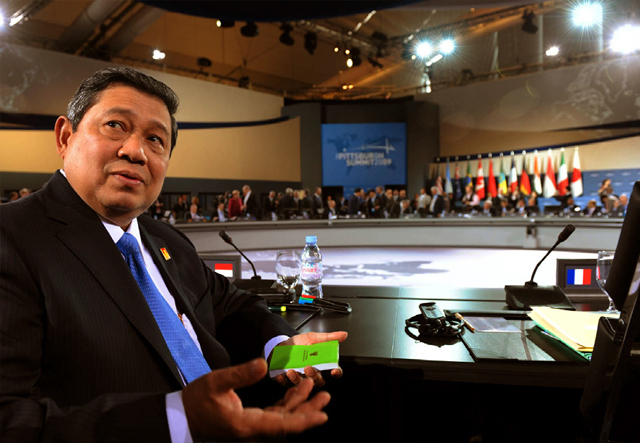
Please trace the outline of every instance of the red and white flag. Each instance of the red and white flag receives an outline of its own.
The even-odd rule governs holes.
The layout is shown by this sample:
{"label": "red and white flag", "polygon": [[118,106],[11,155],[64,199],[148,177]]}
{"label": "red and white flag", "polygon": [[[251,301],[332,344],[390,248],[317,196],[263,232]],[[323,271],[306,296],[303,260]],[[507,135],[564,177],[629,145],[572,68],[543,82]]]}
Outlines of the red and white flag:
{"label": "red and white flag", "polygon": [[557,188],[554,169],[553,164],[553,159],[551,149],[548,150],[547,166],[545,175],[544,184],[543,194],[545,198],[550,198],[554,196],[556,192]]}
{"label": "red and white flag", "polygon": [[540,171],[540,167],[537,149],[534,154],[534,167],[533,171],[534,175],[533,184],[533,189],[538,195],[542,195],[542,185]]}
{"label": "red and white flag", "polygon": [[476,180],[476,185],[475,190],[477,194],[480,199],[484,199],[485,197],[485,191],[484,178],[481,158],[479,158],[478,161],[478,168]]}
{"label": "red and white flag", "polygon": [[576,146],[574,153],[573,165],[573,169],[571,183],[571,192],[573,197],[577,197],[583,194],[583,186],[581,174],[581,170],[578,151],[578,149]]}
{"label": "red and white flag", "polygon": [[509,179],[509,189],[511,193],[514,193],[518,188],[518,181],[516,165],[515,164],[514,153],[512,150],[511,155],[511,169]]}

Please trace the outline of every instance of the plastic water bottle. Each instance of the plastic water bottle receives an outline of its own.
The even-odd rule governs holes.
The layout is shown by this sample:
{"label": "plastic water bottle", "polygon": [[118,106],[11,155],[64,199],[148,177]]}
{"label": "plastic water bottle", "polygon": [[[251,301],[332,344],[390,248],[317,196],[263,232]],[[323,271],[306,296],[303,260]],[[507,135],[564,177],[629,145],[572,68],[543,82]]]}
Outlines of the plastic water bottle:
{"label": "plastic water bottle", "polygon": [[323,298],[321,282],[322,280],[322,256],[317,244],[317,236],[306,236],[306,244],[301,257],[302,261],[301,271],[302,293],[300,299],[300,303],[305,303],[313,302],[313,300]]}

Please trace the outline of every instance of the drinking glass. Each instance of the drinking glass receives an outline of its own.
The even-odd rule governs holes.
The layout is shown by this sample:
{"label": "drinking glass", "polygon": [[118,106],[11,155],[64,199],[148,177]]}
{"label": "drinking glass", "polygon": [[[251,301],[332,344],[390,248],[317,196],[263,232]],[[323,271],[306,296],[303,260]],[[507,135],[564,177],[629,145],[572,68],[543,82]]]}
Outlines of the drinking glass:
{"label": "drinking glass", "polygon": [[600,288],[607,296],[609,300],[609,306],[607,312],[617,313],[618,312],[612,299],[605,289],[605,285],[607,280],[614,257],[614,251],[599,251],[598,253],[596,274],[597,278],[597,282]]}
{"label": "drinking glass", "polygon": [[301,255],[299,251],[295,251],[278,251],[276,262],[276,271],[278,283],[286,289],[290,293],[295,292],[295,288],[300,278],[301,268]]}

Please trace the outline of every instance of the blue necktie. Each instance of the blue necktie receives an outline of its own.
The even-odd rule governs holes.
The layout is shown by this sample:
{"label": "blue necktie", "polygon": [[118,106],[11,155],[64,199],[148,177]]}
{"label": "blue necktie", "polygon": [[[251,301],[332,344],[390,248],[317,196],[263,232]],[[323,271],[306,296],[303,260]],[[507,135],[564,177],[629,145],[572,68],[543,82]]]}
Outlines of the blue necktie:
{"label": "blue necktie", "polygon": [[209,372],[210,369],[205,359],[179,318],[163,297],[153,282],[145,266],[138,242],[132,234],[125,233],[117,243],[117,247],[122,253],[152,312],[173,357],[187,383]]}

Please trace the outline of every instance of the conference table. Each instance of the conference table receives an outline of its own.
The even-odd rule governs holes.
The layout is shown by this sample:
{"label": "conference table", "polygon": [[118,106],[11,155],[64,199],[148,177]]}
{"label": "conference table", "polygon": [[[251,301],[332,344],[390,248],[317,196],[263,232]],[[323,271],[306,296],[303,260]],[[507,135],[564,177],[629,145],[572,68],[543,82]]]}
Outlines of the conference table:
{"label": "conference table", "polygon": [[[525,361],[512,359],[476,360],[459,337],[419,337],[406,331],[405,320],[419,313],[419,303],[435,301],[440,309],[454,312],[483,311],[509,311],[504,300],[504,290],[494,288],[462,289],[450,288],[430,289],[393,287],[324,286],[323,290],[326,300],[349,303],[353,312],[345,313],[323,310],[307,319],[299,328],[300,332],[327,332],[345,329],[349,334],[348,339],[340,345],[340,363],[346,373],[342,380],[329,380],[327,388],[338,404],[328,410],[333,423],[314,433],[304,435],[300,440],[328,439],[346,441],[404,441],[429,440],[426,435],[433,437],[433,441],[466,441],[476,434],[481,434],[485,441],[569,441],[583,430],[578,405],[588,369],[588,362],[567,349],[561,343],[551,344],[548,361]],[[291,309],[284,313],[278,313],[295,324],[300,322],[301,314]],[[437,430],[423,422],[426,418],[439,424]],[[562,426],[548,418],[563,415]],[[534,428],[524,431],[524,427],[535,424]],[[466,328],[464,334],[473,334]],[[517,419],[526,416],[525,422]],[[425,425],[430,431],[425,435]]]}

